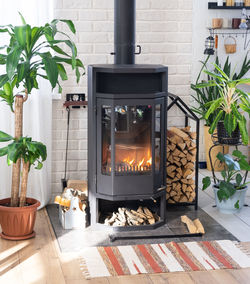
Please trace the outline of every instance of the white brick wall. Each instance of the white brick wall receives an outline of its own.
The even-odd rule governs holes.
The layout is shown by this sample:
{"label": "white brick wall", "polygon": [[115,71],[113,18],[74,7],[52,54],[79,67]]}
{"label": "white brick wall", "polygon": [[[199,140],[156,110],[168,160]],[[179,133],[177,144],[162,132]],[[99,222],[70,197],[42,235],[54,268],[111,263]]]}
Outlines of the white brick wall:
{"label": "white brick wall", "polygon": [[[152,63],[169,65],[169,91],[181,96],[188,102],[189,101],[191,76],[192,34],[192,0],[137,0],[137,38],[136,43],[142,45],[142,55],[136,57],[137,63]],[[109,63],[113,63],[113,58],[110,54],[113,50],[113,4],[114,0],[55,0],[55,18],[65,18],[73,20],[76,26],[77,31],[77,35],[73,37],[77,44],[79,56],[86,66],[90,64]],[[60,181],[63,176],[65,155],[64,151],[66,143],[66,127],[67,115],[62,106],[66,93],[79,92],[87,92],[87,77],[86,75],[77,86],[71,73],[69,79],[63,86],[63,92],[62,101],[53,101],[53,154],[52,181],[53,195],[61,191],[61,185]],[[85,179],[87,176],[87,109],[72,110],[71,115],[68,172],[68,177],[72,179]],[[172,124],[176,124],[176,119],[172,118],[168,121]],[[176,111],[171,111],[173,117],[176,117]],[[178,110],[177,116],[182,116]],[[183,124],[180,118],[178,124]]]}

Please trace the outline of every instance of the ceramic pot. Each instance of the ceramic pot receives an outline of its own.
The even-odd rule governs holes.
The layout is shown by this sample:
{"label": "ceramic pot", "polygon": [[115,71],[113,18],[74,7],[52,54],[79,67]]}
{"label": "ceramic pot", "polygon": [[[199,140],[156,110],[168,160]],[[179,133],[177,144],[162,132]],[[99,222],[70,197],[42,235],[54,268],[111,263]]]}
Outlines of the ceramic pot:
{"label": "ceramic pot", "polygon": [[[237,190],[236,193],[227,200],[223,200],[220,202],[218,198],[217,193],[219,189],[217,185],[213,185],[213,188],[215,196],[216,205],[220,212],[221,212],[225,214],[232,214],[238,212],[244,205],[246,193],[248,188],[246,187],[240,190]],[[235,204],[239,199],[239,209],[235,208]]]}
{"label": "ceramic pot", "polygon": [[233,18],[232,21],[232,28],[235,29],[239,29],[239,27],[241,23],[241,18]]}
{"label": "ceramic pot", "polygon": [[22,240],[31,238],[35,236],[35,232],[33,230],[35,222],[37,209],[40,206],[40,202],[35,199],[31,198],[26,198],[26,203],[27,201],[28,206],[20,207],[12,207],[8,206],[10,203],[10,198],[0,200],[0,222],[2,229],[1,237],[6,239],[13,240]]}
{"label": "ceramic pot", "polygon": [[[209,126],[204,126],[205,153],[206,155],[207,169],[212,172],[212,168],[210,163],[209,154],[209,150],[214,144],[211,134],[207,131],[209,131]],[[223,146],[215,146],[211,151],[211,157],[214,169],[214,171],[221,171],[224,169],[224,165],[223,165],[218,161],[216,157],[219,152],[223,153]],[[226,154],[229,152],[229,148],[228,146],[224,146],[224,154]]]}

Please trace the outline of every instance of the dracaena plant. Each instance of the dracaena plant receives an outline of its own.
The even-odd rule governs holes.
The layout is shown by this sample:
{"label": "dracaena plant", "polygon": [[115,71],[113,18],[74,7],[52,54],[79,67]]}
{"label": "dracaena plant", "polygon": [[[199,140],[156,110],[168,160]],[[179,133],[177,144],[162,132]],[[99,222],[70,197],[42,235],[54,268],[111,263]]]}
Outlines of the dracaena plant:
{"label": "dracaena plant", "polygon": [[[23,138],[22,128],[23,114],[23,103],[27,100],[33,89],[39,89],[40,82],[39,77],[50,82],[52,89],[58,86],[61,93],[61,89],[60,80],[64,81],[68,79],[65,65],[69,65],[75,73],[77,84],[80,78],[84,73],[84,66],[81,60],[77,56],[77,49],[74,43],[68,35],[68,34],[58,29],[58,23],[60,22],[68,26],[69,30],[74,34],[76,33],[75,26],[71,20],[61,20],[55,19],[51,22],[39,27],[35,26],[31,27],[21,15],[22,25],[18,26],[8,25],[0,27],[0,33],[6,33],[9,37],[9,42],[7,45],[0,47],[0,64],[5,66],[5,72],[0,75],[0,98],[8,104],[11,110],[15,115],[15,132],[14,139],[7,153],[5,153],[7,148],[1,150],[3,154],[7,154],[9,161],[13,162],[11,196],[11,206],[18,206],[19,202],[19,192],[21,161],[23,162],[23,171],[28,160],[29,164],[33,164],[33,158],[38,162],[38,169],[40,166],[39,157],[45,158],[44,152],[38,152],[42,149],[42,145],[27,138]],[[14,156],[11,156],[10,150],[16,151]],[[69,52],[63,51],[65,46],[70,50]],[[25,180],[22,174],[22,182]]]}
{"label": "dracaena plant", "polygon": [[22,179],[20,197],[20,207],[25,205],[27,189],[28,176],[31,166],[34,165],[36,169],[40,170],[43,166],[43,161],[46,161],[47,155],[46,146],[40,142],[32,141],[32,138],[28,137],[21,137],[17,139],[1,131],[0,132],[0,142],[11,142],[10,144],[0,149],[0,157],[7,155],[7,162],[9,166],[21,159],[23,167],[22,174]]}
{"label": "dracaena plant", "polygon": [[[225,169],[221,173],[222,179],[215,178],[214,182],[219,189],[217,192],[217,195],[220,202],[223,200],[227,200],[237,192],[235,191],[245,188],[248,183],[250,182],[246,182],[247,173],[243,176],[242,171],[250,171],[250,166],[247,161],[247,157],[238,150],[234,150],[232,154],[233,156],[226,154],[218,153],[217,157],[220,162],[225,164]],[[202,179],[203,186],[202,190],[207,189],[211,184],[211,178],[208,176]],[[235,208],[239,208],[239,200],[235,204]]]}
{"label": "dracaena plant", "polygon": [[213,134],[217,126],[218,122],[222,120],[224,124],[226,130],[230,136],[235,129],[239,127],[242,138],[243,143],[247,145],[249,139],[246,124],[247,126],[247,122],[244,114],[248,114],[250,117],[250,105],[249,94],[240,89],[239,85],[243,84],[250,83],[250,78],[244,78],[236,79],[238,78],[229,77],[215,62],[214,66],[218,73],[211,72],[207,70],[203,71],[212,78],[208,82],[197,84],[196,87],[199,88],[217,86],[220,96],[216,100],[206,103],[206,107],[209,107],[204,117],[207,120],[212,114],[217,113],[210,127],[209,132],[211,134]]}
{"label": "dracaena plant", "polygon": [[[200,116],[200,118],[205,120],[205,124],[210,127],[218,114],[219,110],[213,112],[210,116],[205,119],[206,114],[210,106],[209,103],[216,100],[216,99],[220,98],[220,95],[218,86],[207,86],[200,89],[200,83],[207,83],[212,79],[210,75],[207,74],[207,78],[201,79],[201,76],[204,70],[207,69],[207,64],[211,56],[208,56],[205,61],[201,61],[202,66],[196,80],[195,84],[191,84],[191,88],[194,92],[191,97],[194,99],[196,106],[192,107],[192,110]],[[216,57],[215,63],[222,68],[223,72],[229,77],[232,77],[234,81],[240,79],[248,73],[250,69],[250,61],[247,54],[244,59],[239,72],[237,73],[232,71],[232,67],[229,61],[229,55],[227,58],[223,66],[221,65],[218,57]],[[213,72],[218,74],[219,73],[215,67]]]}

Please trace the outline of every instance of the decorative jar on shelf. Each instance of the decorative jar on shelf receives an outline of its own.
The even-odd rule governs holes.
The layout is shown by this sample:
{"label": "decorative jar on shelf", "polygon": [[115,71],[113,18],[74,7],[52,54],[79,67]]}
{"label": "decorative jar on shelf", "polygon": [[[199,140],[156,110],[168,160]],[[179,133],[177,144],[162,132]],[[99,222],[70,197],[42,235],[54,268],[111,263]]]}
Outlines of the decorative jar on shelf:
{"label": "decorative jar on shelf", "polygon": [[235,2],[234,0],[226,0],[226,6],[234,6]]}
{"label": "decorative jar on shelf", "polygon": [[223,0],[217,0],[217,6],[223,6]]}

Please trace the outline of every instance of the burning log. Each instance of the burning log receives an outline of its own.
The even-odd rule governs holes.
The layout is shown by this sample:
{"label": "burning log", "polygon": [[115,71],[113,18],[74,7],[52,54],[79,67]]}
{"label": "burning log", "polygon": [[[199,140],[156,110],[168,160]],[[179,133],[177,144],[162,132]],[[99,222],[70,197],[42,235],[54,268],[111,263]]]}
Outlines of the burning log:
{"label": "burning log", "polygon": [[110,226],[136,226],[152,224],[159,220],[159,216],[157,214],[153,214],[147,207],[141,207],[141,206],[136,210],[138,211],[128,209],[126,208],[118,208],[118,212],[113,212],[110,216],[105,219],[104,224]]}
{"label": "burning log", "polygon": [[196,139],[196,133],[191,131],[189,126],[181,129],[174,127],[170,128],[167,132],[167,185],[166,192],[167,190],[166,198],[168,203],[178,203],[193,202],[196,196],[195,189],[195,183],[194,179],[195,173],[196,147],[196,145],[193,140]]}

